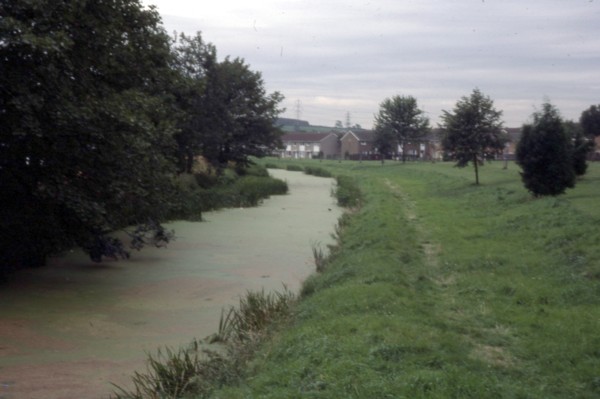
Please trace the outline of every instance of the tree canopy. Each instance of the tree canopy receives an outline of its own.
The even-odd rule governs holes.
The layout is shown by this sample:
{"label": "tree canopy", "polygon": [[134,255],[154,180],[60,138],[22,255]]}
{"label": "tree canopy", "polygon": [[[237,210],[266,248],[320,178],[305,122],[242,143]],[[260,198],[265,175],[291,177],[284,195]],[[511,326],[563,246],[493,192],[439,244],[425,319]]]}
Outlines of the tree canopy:
{"label": "tree canopy", "polygon": [[579,121],[585,135],[592,137],[600,136],[600,105],[591,105],[588,109],[583,111],[580,117],[580,121]]}
{"label": "tree canopy", "polygon": [[568,136],[571,149],[571,155],[572,163],[576,176],[583,176],[586,172],[588,167],[587,162],[588,155],[594,150],[594,143],[593,138],[585,135],[580,124],[569,120],[562,123],[566,134]]}
{"label": "tree canopy", "polygon": [[197,38],[184,38],[177,46],[165,32],[156,8],[143,8],[139,0],[86,1],[82,0],[18,0],[1,6],[0,33],[0,201],[0,263],[12,268],[42,264],[48,255],[73,246],[82,246],[96,260],[103,255],[127,256],[120,241],[107,237],[107,233],[129,225],[142,225],[138,230],[141,236],[153,230],[156,238],[169,238],[157,221],[165,220],[179,195],[173,181],[176,171],[189,171],[194,156],[204,155],[212,162],[248,162],[248,156],[263,154],[277,144],[278,131],[272,126],[282,97],[278,94],[266,95],[260,73],[252,71],[241,59],[217,61],[215,48]]}
{"label": "tree canopy", "polygon": [[0,52],[2,95],[0,99],[0,180],[2,184],[2,251],[9,260],[30,258],[30,263],[37,264],[53,249],[75,245],[91,248],[103,234],[119,226],[161,216],[162,205],[170,185],[169,175],[173,169],[165,150],[174,145],[172,138],[173,127],[160,89],[169,68],[169,41],[159,24],[160,19],[155,9],[143,10],[136,0],[101,2],[54,0],[18,1],[3,10]]}
{"label": "tree canopy", "polygon": [[479,166],[483,165],[483,161],[502,151],[508,139],[503,131],[502,112],[495,109],[493,102],[488,96],[484,96],[479,89],[474,89],[471,95],[462,97],[456,104],[452,112],[444,110],[442,117],[442,144],[445,151],[451,158],[457,161],[456,167],[465,167],[471,162],[474,167],[476,184],[479,184]]}
{"label": "tree canopy", "polygon": [[401,149],[403,163],[406,159],[406,144],[411,141],[420,141],[429,131],[429,120],[425,115],[424,111],[418,108],[417,101],[413,96],[394,96],[391,98],[387,98],[381,103],[379,112],[375,117],[375,143],[380,152],[384,156],[396,146],[399,145]]}
{"label": "tree canopy", "polygon": [[217,61],[216,50],[213,46],[204,42],[200,34],[190,37],[182,34],[174,48],[176,67],[180,72],[185,83],[179,87],[178,103],[185,116],[182,120],[176,137],[179,147],[180,166],[182,171],[190,172],[192,159],[196,156],[201,155],[214,165],[223,165],[231,161],[247,165],[249,156],[264,156],[280,145],[281,131],[275,127],[275,121],[281,110],[278,105],[284,98],[277,92],[267,95],[260,72],[251,71],[248,65],[240,58],[231,59],[227,57],[221,62]]}
{"label": "tree canopy", "polygon": [[571,139],[565,130],[565,126],[558,110],[551,103],[544,103],[541,110],[533,113],[533,123],[523,125],[521,138],[516,149],[516,160],[522,169],[521,176],[525,187],[535,196],[558,195],[564,193],[566,189],[574,187],[576,180],[576,176],[572,158],[572,148]]}

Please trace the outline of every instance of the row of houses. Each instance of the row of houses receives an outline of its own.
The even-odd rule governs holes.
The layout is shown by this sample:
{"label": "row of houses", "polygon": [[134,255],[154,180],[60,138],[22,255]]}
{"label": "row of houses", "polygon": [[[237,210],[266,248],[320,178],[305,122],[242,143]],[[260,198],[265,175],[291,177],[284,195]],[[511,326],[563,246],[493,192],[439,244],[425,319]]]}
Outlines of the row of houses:
{"label": "row of houses", "polygon": [[[282,158],[311,158],[334,159],[369,160],[382,159],[374,144],[375,132],[371,130],[359,129],[331,129],[327,131],[286,131],[282,137],[283,147],[277,151],[276,155]],[[443,150],[439,136],[439,129],[434,129],[429,135],[418,141],[406,143],[404,147],[405,154],[402,153],[403,149],[399,146],[391,156],[400,159],[434,161],[443,160]],[[517,144],[521,134],[521,128],[505,128],[509,140],[502,154],[499,158],[507,160],[513,160]],[[591,160],[600,160],[600,137],[596,137],[596,152],[590,155]]]}
{"label": "row of houses", "polygon": [[[338,159],[369,160],[382,158],[374,144],[375,133],[370,130],[358,129],[348,130],[332,130],[328,132],[315,133],[309,132],[287,132],[282,136],[283,147],[275,154],[283,158],[294,158],[298,159],[307,158]],[[440,141],[433,135],[417,142],[410,142],[405,145],[405,158],[413,160],[436,160],[442,157]],[[394,155],[402,158],[402,148],[399,147]]]}

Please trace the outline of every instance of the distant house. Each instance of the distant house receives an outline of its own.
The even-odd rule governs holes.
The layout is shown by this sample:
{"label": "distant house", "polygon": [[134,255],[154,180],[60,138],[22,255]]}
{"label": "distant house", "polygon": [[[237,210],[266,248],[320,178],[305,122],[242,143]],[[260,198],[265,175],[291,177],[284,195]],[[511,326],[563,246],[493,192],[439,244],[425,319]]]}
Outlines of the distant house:
{"label": "distant house", "polygon": [[[435,129],[430,131],[427,135],[418,139],[408,141],[404,143],[404,148],[401,144],[396,144],[394,153],[388,155],[397,160],[403,159],[409,161],[434,161],[442,159],[443,151],[439,134],[439,129]],[[405,152],[403,157],[403,151]]]}
{"label": "distant house", "polygon": [[[375,145],[375,132],[368,130],[349,130],[341,137],[341,154],[346,159],[362,160],[373,159],[381,159],[381,155]],[[414,161],[419,160],[440,160],[442,157],[442,151],[441,144],[436,131],[419,140],[415,140],[405,143],[404,150],[406,152],[405,159]],[[395,159],[401,159],[403,150],[401,146],[397,145],[394,152],[388,155]]]}
{"label": "distant house", "polygon": [[379,155],[374,145],[375,132],[368,130],[349,130],[340,138],[340,154],[345,159],[363,160],[372,159],[379,159]]}
{"label": "distant house", "polygon": [[[502,160],[515,160],[515,155],[516,147],[520,139],[521,135],[521,128],[504,128],[503,131],[508,137],[508,141],[505,146],[502,152],[495,155],[495,159]],[[438,142],[440,157],[443,153],[443,148],[440,142]],[[442,132],[442,129],[436,129],[434,130],[439,136]]]}
{"label": "distant house", "polygon": [[516,147],[521,137],[521,128],[506,128],[503,130],[507,133],[509,140],[505,146],[502,156],[503,159],[508,160],[514,160],[515,158]]}
{"label": "distant house", "polygon": [[590,160],[596,161],[600,161],[600,136],[596,136],[594,140],[595,142],[595,147],[594,151],[590,156]]}
{"label": "distant house", "polygon": [[312,158],[337,159],[340,153],[339,140],[339,135],[332,131],[327,133],[292,132],[286,133],[282,136],[283,147],[278,151],[278,155],[283,158],[292,158],[299,159]]}
{"label": "distant house", "polygon": [[422,139],[418,141],[419,149],[419,159],[429,161],[437,161],[442,160],[443,156],[443,150],[439,133],[439,129],[434,129]]}

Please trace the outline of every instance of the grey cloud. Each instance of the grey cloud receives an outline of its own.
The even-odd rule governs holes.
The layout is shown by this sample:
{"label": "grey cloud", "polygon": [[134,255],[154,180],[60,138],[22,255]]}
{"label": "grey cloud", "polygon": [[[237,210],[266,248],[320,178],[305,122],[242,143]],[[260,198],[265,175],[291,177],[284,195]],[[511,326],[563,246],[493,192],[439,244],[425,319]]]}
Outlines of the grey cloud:
{"label": "grey cloud", "polygon": [[597,26],[600,15],[600,2],[547,0],[509,1],[354,1],[307,1],[278,2],[266,12],[245,7],[234,14],[234,19],[244,23],[223,28],[224,22],[205,16],[199,19],[164,16],[165,26],[192,33],[201,29],[205,38],[215,44],[221,57],[228,55],[243,57],[255,70],[261,71],[268,89],[282,92],[287,98],[288,116],[294,117],[293,106],[298,99],[303,103],[303,117],[312,123],[331,125],[350,111],[353,121],[369,127],[382,99],[397,94],[413,94],[435,122],[443,109],[450,109],[458,99],[477,86],[503,108],[507,126],[517,126],[526,121],[536,105],[548,96],[567,118],[577,119],[582,110],[600,101],[598,97],[600,57],[600,30]]}

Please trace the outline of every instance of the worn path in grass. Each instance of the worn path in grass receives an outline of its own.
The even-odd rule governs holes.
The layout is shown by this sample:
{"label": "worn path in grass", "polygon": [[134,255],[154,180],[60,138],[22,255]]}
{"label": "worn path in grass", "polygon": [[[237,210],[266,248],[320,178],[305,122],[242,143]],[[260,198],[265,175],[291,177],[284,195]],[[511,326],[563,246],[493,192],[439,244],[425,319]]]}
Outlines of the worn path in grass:
{"label": "worn path in grass", "polygon": [[48,267],[20,273],[10,284],[0,287],[0,399],[67,399],[106,398],[112,391],[111,382],[127,387],[134,370],[144,367],[145,351],[154,352],[160,345],[178,346],[216,332],[221,308],[234,303],[248,290],[282,289],[284,284],[294,291],[314,269],[311,246],[319,242],[325,246],[341,213],[330,194],[332,179],[317,178],[300,173],[276,170],[271,173],[289,182],[290,195],[273,197],[257,208],[235,209],[207,213],[203,223],[176,222],[170,225],[176,232],[177,239],[165,249],[148,249],[134,254],[130,261],[93,264],[79,252],[52,261]]}

